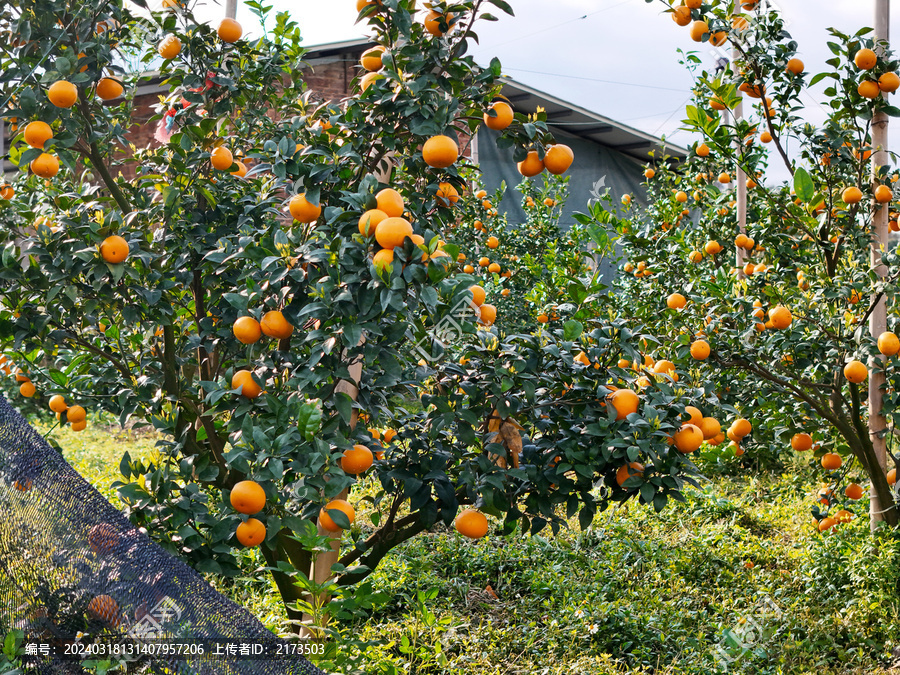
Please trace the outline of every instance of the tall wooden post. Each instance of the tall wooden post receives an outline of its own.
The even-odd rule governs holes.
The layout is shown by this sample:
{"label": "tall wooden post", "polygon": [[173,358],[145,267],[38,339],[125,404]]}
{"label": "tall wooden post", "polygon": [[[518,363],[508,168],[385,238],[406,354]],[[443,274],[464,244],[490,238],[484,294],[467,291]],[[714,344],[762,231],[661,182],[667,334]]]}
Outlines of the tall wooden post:
{"label": "tall wooden post", "polygon": [[226,0],[226,18],[236,19],[237,4],[237,0]]}
{"label": "tall wooden post", "polygon": [[[746,234],[747,216],[747,175],[738,161],[736,172],[736,204],[739,234]],[[743,248],[735,247],[735,263],[738,270],[737,278],[744,278],[743,269],[745,257]],[[734,118],[735,124],[743,118],[743,94],[739,92],[740,100],[734,110]],[[740,55],[736,46],[733,50],[732,63],[736,63]],[[743,151],[742,139],[737,139],[735,148],[738,153]],[[740,3],[735,3],[736,14],[740,14]]]}
{"label": "tall wooden post", "polygon": [[[883,432],[887,426],[885,417],[881,414],[883,399],[884,374],[872,368],[869,380],[869,431],[878,463],[883,469],[887,468],[886,436]],[[887,269],[882,260],[882,254],[889,242],[889,205],[884,205],[876,208],[872,225],[871,266],[880,280],[887,276]],[[877,169],[888,164],[888,136],[889,116],[879,112],[872,120],[872,141],[873,151],[872,160],[873,184]],[[886,41],[890,40],[890,0],[875,0],[875,39]],[[882,297],[870,316],[870,332],[876,338],[887,329],[887,313],[886,300]],[[880,504],[873,486],[870,493],[870,524],[873,531],[884,518],[880,511],[885,507]]]}

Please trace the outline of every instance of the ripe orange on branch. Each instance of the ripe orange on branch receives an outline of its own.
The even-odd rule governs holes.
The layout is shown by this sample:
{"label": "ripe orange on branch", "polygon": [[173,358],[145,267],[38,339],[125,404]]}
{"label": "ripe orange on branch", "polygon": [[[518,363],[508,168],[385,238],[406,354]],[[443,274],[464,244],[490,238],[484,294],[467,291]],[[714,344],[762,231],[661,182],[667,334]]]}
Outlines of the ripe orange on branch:
{"label": "ripe orange on branch", "polygon": [[365,212],[360,218],[358,225],[360,234],[370,237],[375,235],[377,228],[380,223],[388,218],[388,214],[378,209],[373,209]]}
{"label": "ripe orange on branch", "polygon": [[570,167],[574,160],[574,154],[569,146],[562,144],[555,144],[547,148],[543,161],[543,165],[549,173],[556,175],[560,175],[566,172]]}
{"label": "ripe orange on branch", "polygon": [[106,263],[113,264],[117,264],[122,262],[128,257],[130,250],[129,246],[126,240],[120,236],[113,235],[106,238],[102,243],[100,247],[100,253]]}
{"label": "ripe orange on branch", "polygon": [[24,140],[30,147],[42,149],[47,141],[53,138],[53,131],[49,124],[42,121],[34,121],[26,125],[23,131]]}
{"label": "ripe orange on branch", "polygon": [[230,502],[233,508],[240,513],[249,515],[253,515],[262,511],[266,503],[266,494],[262,487],[254,481],[246,480],[237,483],[232,489],[230,496]]}
{"label": "ripe orange on branch", "polygon": [[54,177],[58,173],[60,166],[58,158],[53,155],[46,153],[42,153],[38,157],[31,162],[29,166],[32,172],[39,177],[47,179]]}
{"label": "ripe orange on branch", "polygon": [[308,224],[316,221],[321,214],[322,209],[320,204],[314,204],[307,200],[305,193],[299,195],[295,195],[289,202],[289,211],[293,218],[299,222]]}
{"label": "ripe orange on branch", "polygon": [[113,100],[121,96],[124,92],[124,88],[121,82],[114,78],[105,77],[98,81],[95,90],[97,97],[105,101]]}
{"label": "ripe orange on branch", "polygon": [[637,462],[632,462],[626,465],[622,465],[616,472],[616,480],[620,488],[629,478],[636,477],[642,477],[645,467],[641,464]]}
{"label": "ripe orange on branch", "polygon": [[352,448],[345,450],[340,461],[341,467],[347,474],[358,475],[363,473],[372,466],[374,459],[373,454],[369,448],[363,445],[356,444]]}
{"label": "ripe orange on branch", "polygon": [[883,355],[890,356],[896,355],[900,350],[900,339],[895,333],[887,331],[883,333],[878,337],[877,346],[879,350]]}
{"label": "ripe orange on branch", "polygon": [[288,322],[281,311],[273,310],[266,313],[260,323],[260,327],[263,333],[268,336],[275,339],[281,340],[289,338],[293,334],[294,326]]}
{"label": "ripe orange on branch", "polygon": [[486,517],[480,512],[474,509],[464,509],[456,518],[454,522],[455,529],[461,534],[469,538],[476,539],[484,537],[488,531],[488,522]]}
{"label": "ripe orange on branch", "polygon": [[405,239],[413,234],[413,229],[411,224],[406,219],[399,217],[389,217],[379,223],[375,231],[375,238],[379,245],[386,249],[393,249],[402,245]]}
{"label": "ripe orange on branch", "polygon": [[857,360],[853,360],[845,365],[843,372],[846,379],[850,382],[856,384],[864,382],[868,376],[868,371],[866,366],[861,362]]}
{"label": "ripe orange on branch", "polygon": [[854,58],[854,62],[859,69],[866,70],[871,70],[877,63],[877,54],[872,50],[864,47],[857,52]]}
{"label": "ripe orange on branch", "polygon": [[347,517],[351,525],[355,520],[355,509],[346,500],[340,499],[334,499],[325,505],[319,512],[319,523],[322,528],[330,532],[339,532],[342,528],[329,516],[328,511],[335,510],[343,512]]}
{"label": "ripe orange on branch", "polygon": [[249,399],[256,399],[262,392],[261,386],[254,381],[252,372],[248,370],[239,370],[234,373],[231,382],[231,388],[235,390],[241,389],[240,394]]}
{"label": "ripe orange on branch", "polygon": [[237,319],[233,326],[233,333],[238,340],[244,344],[253,344],[257,342],[261,339],[262,333],[261,327],[258,321],[252,317],[248,316],[242,316]]}
{"label": "ripe orange on branch", "polygon": [[220,23],[217,30],[217,34],[222,41],[226,43],[232,43],[236,42],[241,38],[243,31],[241,24],[232,18],[225,18]]}
{"label": "ripe orange on branch", "polygon": [[405,205],[403,197],[395,190],[391,188],[385,188],[376,194],[377,209],[387,214],[387,216],[392,218],[401,217],[405,210]]}
{"label": "ripe orange on branch", "polygon": [[514,113],[512,107],[504,101],[496,101],[491,105],[490,110],[495,113],[495,116],[490,115],[487,111],[483,116],[484,123],[487,127],[493,130],[501,131],[510,126],[514,118]]}
{"label": "ripe orange on branch", "polygon": [[517,168],[520,174],[526,177],[534,177],[541,173],[544,169],[544,162],[540,158],[538,152],[535,150],[529,150],[525,159],[517,163]]}
{"label": "ripe orange on branch", "polygon": [[49,101],[55,106],[61,108],[71,108],[77,100],[78,94],[77,87],[73,84],[65,80],[60,80],[53,83],[49,88],[47,94]]}
{"label": "ripe orange on branch", "polygon": [[266,529],[264,524],[259,520],[255,518],[251,518],[237,526],[236,537],[241,544],[246,547],[255,547],[261,544],[264,540],[266,536]]}
{"label": "ripe orange on branch", "polygon": [[692,424],[688,423],[683,425],[674,435],[674,443],[677,450],[685,454],[691,453],[699,449],[704,440],[704,435],[700,428]]}
{"label": "ripe orange on branch", "polygon": [[210,161],[213,168],[223,171],[231,168],[234,163],[233,154],[229,149],[223,146],[217,146],[211,153]]}
{"label": "ripe orange on branch", "polygon": [[609,400],[616,412],[616,420],[625,420],[629,414],[636,413],[639,406],[640,400],[637,394],[633,391],[629,389],[618,389],[609,396]]}
{"label": "ripe orange on branch", "polygon": [[451,138],[445,135],[437,135],[428,139],[423,146],[422,151],[423,159],[427,165],[433,168],[446,168],[454,164],[459,159],[459,149],[457,143]]}

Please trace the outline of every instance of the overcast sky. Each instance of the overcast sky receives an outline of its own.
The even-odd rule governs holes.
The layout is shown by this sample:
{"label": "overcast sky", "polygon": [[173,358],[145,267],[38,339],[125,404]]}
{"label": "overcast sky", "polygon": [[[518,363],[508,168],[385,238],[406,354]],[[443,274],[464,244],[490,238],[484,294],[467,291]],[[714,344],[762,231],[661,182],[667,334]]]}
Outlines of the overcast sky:
{"label": "overcast sky", "polygon": [[[663,11],[662,3],[634,0],[509,0],[517,16],[509,17],[498,10],[492,12],[501,18],[497,23],[482,22],[477,29],[482,43],[472,52],[480,62],[487,64],[494,55],[500,58],[505,74],[529,85],[649,133],[666,135],[672,142],[685,146],[697,139],[678,129],[692,84],[690,76],[678,62],[678,49],[696,50],[711,68],[715,60],[712,49],[690,41],[686,28],[678,27]],[[831,55],[826,46],[827,28],[833,26],[849,34],[872,23],[875,0],[777,0],[809,72],[820,72]],[[306,44],[312,45],[366,36],[364,24],[356,24],[356,0],[271,0],[277,10],[288,10],[300,25]],[[818,97],[806,95],[807,111],[811,122],[823,119]],[[249,28],[253,21],[246,7],[239,8],[238,19]],[[900,11],[892,16],[892,33],[899,36]],[[211,15],[221,12],[221,7],[211,3],[207,9]]]}

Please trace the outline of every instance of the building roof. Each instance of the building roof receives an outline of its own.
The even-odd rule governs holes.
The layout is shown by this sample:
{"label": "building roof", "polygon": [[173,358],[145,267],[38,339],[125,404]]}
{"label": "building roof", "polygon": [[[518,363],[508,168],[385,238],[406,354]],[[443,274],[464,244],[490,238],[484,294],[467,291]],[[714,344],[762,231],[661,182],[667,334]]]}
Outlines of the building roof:
{"label": "building roof", "polygon": [[[516,111],[527,114],[536,112],[538,106],[547,111],[548,126],[560,129],[622,153],[640,161],[647,161],[650,151],[659,157],[663,151],[680,161],[688,156],[688,150],[679,146],[663,143],[659,137],[641,131],[532,87],[509,77],[502,77],[502,95],[507,98]],[[356,39],[316,45],[309,48],[305,60],[312,66],[340,59],[347,54],[360,52],[376,44],[368,39]]]}

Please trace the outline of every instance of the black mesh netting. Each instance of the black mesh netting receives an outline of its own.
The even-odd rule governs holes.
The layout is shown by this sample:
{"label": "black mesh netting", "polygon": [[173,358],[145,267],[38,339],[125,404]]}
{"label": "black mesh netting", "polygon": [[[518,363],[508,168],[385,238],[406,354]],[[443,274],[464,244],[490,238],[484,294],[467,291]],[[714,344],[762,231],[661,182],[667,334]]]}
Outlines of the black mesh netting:
{"label": "black mesh netting", "polygon": [[[53,652],[26,655],[24,662],[39,673],[83,673],[77,659],[52,653],[65,650],[67,641],[79,639],[82,643],[128,645],[133,661],[127,672],[229,674],[323,674],[301,655],[261,657],[246,653],[265,647],[270,655],[291,650],[248,612],[213,589],[200,575],[142,534],[82,477],[0,396],[0,627],[24,629],[27,648],[31,641],[46,643]],[[195,652],[202,648],[203,655],[166,656],[158,652],[178,650]],[[257,646],[242,647],[243,641]]]}

